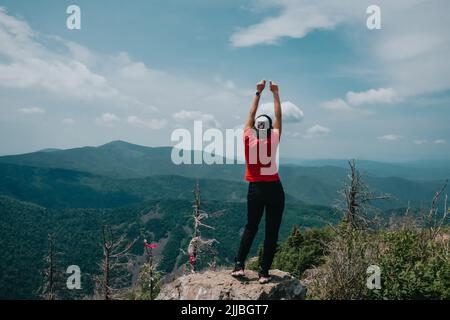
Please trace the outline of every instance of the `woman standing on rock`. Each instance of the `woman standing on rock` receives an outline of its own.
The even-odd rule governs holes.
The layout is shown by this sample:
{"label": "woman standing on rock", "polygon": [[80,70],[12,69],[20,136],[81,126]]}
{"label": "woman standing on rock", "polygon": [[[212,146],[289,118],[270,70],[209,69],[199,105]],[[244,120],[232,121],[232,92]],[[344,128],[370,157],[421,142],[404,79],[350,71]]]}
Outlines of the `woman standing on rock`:
{"label": "woman standing on rock", "polygon": [[237,277],[244,277],[244,268],[246,259],[258,229],[259,224],[265,210],[266,227],[265,231],[264,250],[259,273],[259,282],[263,284],[270,281],[269,271],[274,257],[278,238],[278,234],[284,209],[285,195],[278,173],[276,158],[278,146],[280,140],[282,125],[282,113],[278,85],[270,80],[270,89],[274,98],[274,104],[275,122],[267,115],[256,116],[261,95],[266,85],[266,81],[262,80],[257,86],[257,91],[254,97],[244,131],[244,137],[246,168],[245,180],[249,182],[247,201],[247,223],[243,232],[238,253],[235,259],[235,266],[232,276]]}

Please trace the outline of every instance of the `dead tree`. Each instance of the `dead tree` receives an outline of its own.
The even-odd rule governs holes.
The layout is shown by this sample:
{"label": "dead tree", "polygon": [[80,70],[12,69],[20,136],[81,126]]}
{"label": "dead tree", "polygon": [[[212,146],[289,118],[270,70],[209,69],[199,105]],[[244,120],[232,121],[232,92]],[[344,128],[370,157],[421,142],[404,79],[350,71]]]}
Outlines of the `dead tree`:
{"label": "dead tree", "polygon": [[[127,240],[125,234],[116,239],[113,235],[112,230],[110,226],[103,226],[102,230],[103,240],[102,246],[103,248],[103,259],[101,265],[103,273],[102,278],[99,279],[100,288],[102,297],[105,300],[112,300],[119,289],[124,286],[123,275],[120,273],[125,271],[128,266],[129,258],[129,252],[137,241],[136,239],[126,244]],[[114,288],[113,283],[119,287],[119,288]]]}
{"label": "dead tree", "polygon": [[375,200],[388,199],[391,197],[388,195],[375,196],[369,189],[366,184],[362,181],[360,173],[356,170],[356,161],[354,160],[349,161],[350,173],[348,177],[349,181],[340,192],[344,199],[344,203],[339,203],[336,207],[337,210],[343,213],[343,221],[345,226],[350,229],[364,229],[369,226],[368,211],[370,203]]}
{"label": "dead tree", "polygon": [[213,244],[218,241],[215,239],[203,239],[201,236],[201,228],[206,228],[214,230],[215,228],[211,226],[205,224],[201,222],[209,217],[209,215],[206,211],[202,210],[201,193],[198,181],[197,182],[194,191],[194,199],[193,212],[194,228],[192,238],[188,246],[189,263],[191,268],[191,272],[196,272],[196,266],[199,253],[205,253],[216,254],[216,250],[213,248]]}
{"label": "dead tree", "polygon": [[56,280],[55,259],[56,255],[55,248],[55,239],[54,235],[49,233],[48,236],[48,251],[44,259],[46,264],[46,268],[44,272],[44,276],[45,280],[42,289],[42,297],[46,300],[56,300]]}
{"label": "dead tree", "polygon": [[149,269],[149,289],[150,299],[153,300],[154,279],[154,272],[155,272],[153,264],[153,249],[157,247],[154,245],[148,245],[146,240],[145,239],[146,251],[148,261]]}
{"label": "dead tree", "polygon": [[450,213],[447,206],[448,200],[448,196],[446,193],[444,200],[444,204],[443,213],[440,219],[438,218],[439,214],[439,210],[438,205],[441,197],[448,184],[448,180],[446,180],[444,184],[440,190],[436,192],[432,200],[429,212],[424,218],[426,226],[429,230],[429,238],[434,239],[440,232],[442,227],[445,223],[449,213]]}

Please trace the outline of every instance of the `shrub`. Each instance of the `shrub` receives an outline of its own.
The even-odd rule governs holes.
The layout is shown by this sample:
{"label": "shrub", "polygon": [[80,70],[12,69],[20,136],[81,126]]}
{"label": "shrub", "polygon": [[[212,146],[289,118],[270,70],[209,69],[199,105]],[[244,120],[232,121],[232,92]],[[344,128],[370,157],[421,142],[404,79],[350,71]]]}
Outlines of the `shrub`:
{"label": "shrub", "polygon": [[368,295],[368,290],[366,286],[366,273],[367,267],[373,263],[373,251],[370,245],[372,242],[372,236],[365,231],[354,229],[345,230],[341,227],[333,239],[327,246],[323,265],[307,273],[306,281],[309,291],[309,299],[362,299]]}
{"label": "shrub", "polygon": [[[345,232],[339,231],[327,248],[327,254],[323,265],[307,272],[304,280],[308,287],[310,299],[450,299],[450,266],[448,233],[442,232],[435,237],[430,237],[427,229],[408,229],[406,230],[394,230],[373,232],[353,230]],[[381,290],[369,290],[366,286],[367,275],[366,271],[369,265],[378,265],[381,270]]]}
{"label": "shrub", "polygon": [[428,236],[427,230],[410,229],[406,230],[387,231],[380,233],[379,237],[381,245],[378,262],[382,272],[381,276],[382,286],[381,290],[375,291],[369,296],[374,298],[385,299],[450,299],[450,262],[448,252],[448,236],[446,241],[445,233],[438,238]]}
{"label": "shrub", "polygon": [[153,265],[149,263],[145,263],[142,267],[140,271],[139,276],[137,283],[137,287],[134,291],[134,299],[139,300],[154,300],[160,292],[160,274]]}
{"label": "shrub", "polygon": [[[308,229],[303,232],[296,226],[294,226],[291,233],[288,237],[277,249],[272,266],[273,269],[279,269],[290,273],[294,276],[300,278],[307,269],[317,266],[323,263],[325,245],[331,240],[331,231],[329,228],[317,229]],[[259,268],[263,253],[263,249],[261,246],[258,251],[258,257],[250,260],[247,265],[247,269],[258,270]]]}
{"label": "shrub", "polygon": [[302,233],[298,227],[294,227],[290,235],[284,243],[279,248],[275,256],[273,264],[273,268],[286,271],[297,277],[301,277],[305,270],[322,264],[324,259],[324,253],[326,245],[331,240],[331,233],[328,228],[322,229],[309,229],[303,232]]}

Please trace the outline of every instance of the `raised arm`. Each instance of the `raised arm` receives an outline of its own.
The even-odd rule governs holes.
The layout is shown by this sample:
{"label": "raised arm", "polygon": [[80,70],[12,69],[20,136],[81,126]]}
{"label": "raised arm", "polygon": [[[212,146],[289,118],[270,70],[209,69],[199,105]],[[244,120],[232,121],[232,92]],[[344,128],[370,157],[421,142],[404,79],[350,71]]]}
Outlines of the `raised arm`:
{"label": "raised arm", "polygon": [[266,84],[266,80],[261,80],[257,85],[257,91],[254,97],[253,98],[251,106],[246,123],[244,129],[245,130],[254,126],[254,123],[257,111],[259,104],[261,94],[264,89]]}
{"label": "raised arm", "polygon": [[270,81],[270,90],[272,91],[274,99],[274,106],[275,120],[273,126],[274,129],[278,129],[281,136],[282,124],[282,113],[281,104],[279,96],[279,90],[278,85],[274,82]]}

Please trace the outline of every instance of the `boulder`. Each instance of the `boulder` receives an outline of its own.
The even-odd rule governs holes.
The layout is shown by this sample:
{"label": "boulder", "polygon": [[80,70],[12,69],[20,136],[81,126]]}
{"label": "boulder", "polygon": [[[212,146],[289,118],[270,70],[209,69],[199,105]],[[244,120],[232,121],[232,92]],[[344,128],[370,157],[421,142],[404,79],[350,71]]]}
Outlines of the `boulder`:
{"label": "boulder", "polygon": [[307,289],[301,284],[299,280],[293,277],[288,273],[278,270],[271,270],[272,281],[262,285],[258,283],[258,275],[255,271],[245,270],[246,276],[241,279],[235,279],[230,274],[232,270],[221,270],[217,271],[208,271],[181,276],[170,283],[164,285],[160,293],[157,298],[159,300],[301,300],[305,298]]}

